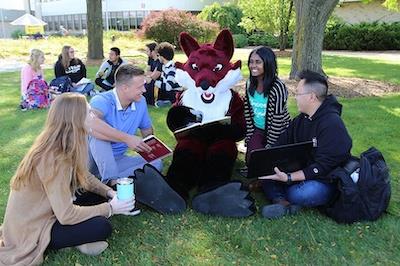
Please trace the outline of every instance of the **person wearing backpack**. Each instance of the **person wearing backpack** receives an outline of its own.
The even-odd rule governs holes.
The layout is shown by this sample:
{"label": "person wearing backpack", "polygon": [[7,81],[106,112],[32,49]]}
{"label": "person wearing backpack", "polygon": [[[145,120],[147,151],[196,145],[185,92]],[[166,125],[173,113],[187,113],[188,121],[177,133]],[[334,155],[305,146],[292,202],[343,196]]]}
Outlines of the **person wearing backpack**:
{"label": "person wearing backpack", "polygon": [[71,79],[73,88],[71,88],[71,92],[78,92],[84,94],[91,95],[95,95],[96,93],[94,89],[94,84],[83,78],[87,78],[86,72],[86,68],[84,64],[80,59],[75,57],[75,50],[70,46],[67,45],[62,48],[62,51],[55,65],[54,69],[55,73],[55,77],[58,78],[62,76],[67,76]]}
{"label": "person wearing backpack", "polygon": [[325,77],[315,72],[305,71],[299,74],[300,81],[297,87],[295,95],[298,108],[300,113],[290,124],[286,131],[281,134],[275,146],[312,140],[316,146],[313,150],[306,167],[291,173],[286,173],[275,167],[275,174],[258,178],[263,180],[263,189],[266,196],[274,204],[263,206],[262,215],[267,218],[278,218],[290,214],[295,214],[303,207],[315,207],[327,204],[335,195],[337,190],[336,183],[332,182],[328,175],[334,169],[350,159],[351,155],[352,140],[341,118],[342,107],[333,95],[328,95],[328,83]]}
{"label": "person wearing backpack", "polygon": [[44,73],[41,67],[45,60],[44,54],[42,50],[36,49],[32,49],[30,54],[30,58],[28,62],[21,70],[21,100],[20,107],[23,112],[28,109],[43,108],[47,108],[50,103],[50,97],[48,92],[48,88],[47,84],[44,79]]}

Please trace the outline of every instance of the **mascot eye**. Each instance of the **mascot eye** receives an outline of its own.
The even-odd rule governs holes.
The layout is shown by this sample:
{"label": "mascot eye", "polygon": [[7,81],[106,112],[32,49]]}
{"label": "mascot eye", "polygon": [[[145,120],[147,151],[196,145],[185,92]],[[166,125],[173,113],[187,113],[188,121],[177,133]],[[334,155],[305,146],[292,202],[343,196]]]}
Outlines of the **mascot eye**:
{"label": "mascot eye", "polygon": [[198,67],[194,62],[191,66],[193,70],[198,70]]}
{"label": "mascot eye", "polygon": [[219,71],[223,68],[222,64],[217,64],[213,70],[214,72]]}

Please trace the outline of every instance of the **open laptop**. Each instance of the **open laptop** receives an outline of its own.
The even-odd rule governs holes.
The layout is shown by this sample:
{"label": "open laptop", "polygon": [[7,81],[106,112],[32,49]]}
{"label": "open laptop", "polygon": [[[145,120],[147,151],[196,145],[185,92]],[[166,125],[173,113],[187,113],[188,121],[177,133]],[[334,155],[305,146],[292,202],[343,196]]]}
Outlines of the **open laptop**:
{"label": "open laptop", "polygon": [[270,148],[258,149],[251,151],[249,159],[248,170],[247,178],[254,178],[262,176],[271,175],[275,173],[274,167],[278,167],[281,171],[286,172],[293,172],[302,169],[307,166],[307,163],[311,157],[312,148],[315,146],[313,141],[309,141],[305,142],[301,142],[293,144],[278,146]]}

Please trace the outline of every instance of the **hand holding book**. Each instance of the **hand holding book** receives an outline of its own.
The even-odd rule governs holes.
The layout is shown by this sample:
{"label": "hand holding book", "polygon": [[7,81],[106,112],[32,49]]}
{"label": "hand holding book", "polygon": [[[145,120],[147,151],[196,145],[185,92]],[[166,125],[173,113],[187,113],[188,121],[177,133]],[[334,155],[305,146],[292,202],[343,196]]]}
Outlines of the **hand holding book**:
{"label": "hand holding book", "polygon": [[144,144],[145,143],[152,148],[150,152],[140,151],[137,152],[148,162],[151,162],[157,159],[161,159],[166,157],[172,154],[172,150],[164,143],[159,139],[153,135],[150,135],[143,139]]}

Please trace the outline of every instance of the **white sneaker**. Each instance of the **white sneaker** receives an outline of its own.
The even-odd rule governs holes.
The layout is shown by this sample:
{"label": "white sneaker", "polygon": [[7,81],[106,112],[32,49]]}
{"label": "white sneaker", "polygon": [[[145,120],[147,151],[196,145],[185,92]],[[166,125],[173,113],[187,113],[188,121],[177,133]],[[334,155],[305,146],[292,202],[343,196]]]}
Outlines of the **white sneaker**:
{"label": "white sneaker", "polygon": [[108,245],[109,244],[105,241],[98,241],[96,242],[88,243],[77,246],[76,247],[81,253],[92,256],[96,256],[100,254],[105,250],[107,249]]}

